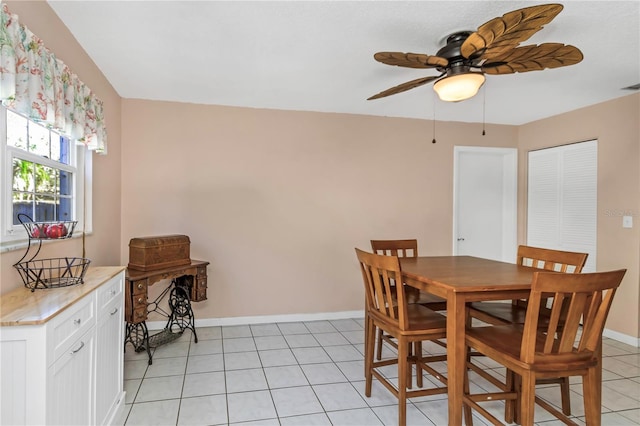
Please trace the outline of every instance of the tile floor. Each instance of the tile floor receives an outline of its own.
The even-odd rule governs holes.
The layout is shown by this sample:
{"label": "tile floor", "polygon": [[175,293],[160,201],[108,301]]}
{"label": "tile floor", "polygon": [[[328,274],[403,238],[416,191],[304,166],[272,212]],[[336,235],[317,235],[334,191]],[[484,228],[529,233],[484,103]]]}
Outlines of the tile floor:
{"label": "tile floor", "polygon": [[[225,425],[229,424],[276,425],[397,425],[397,403],[395,398],[374,379],[372,397],[364,397],[363,352],[363,322],[360,318],[339,320],[197,328],[199,342],[195,344],[189,331],[175,341],[154,349],[152,366],[147,365],[146,353],[135,353],[129,344],[125,356],[125,409],[118,421],[119,425]],[[609,339],[604,339],[602,425],[640,425],[640,349]],[[409,400],[408,405],[408,425],[447,425],[447,400],[445,394]],[[572,385],[572,409],[578,423],[584,424],[580,384],[576,380]],[[559,399],[557,385],[539,390],[539,395],[558,406]],[[536,419],[539,425],[552,426],[560,423],[543,410],[537,408]],[[496,401],[488,410],[502,416],[504,403]],[[472,384],[489,390],[488,383],[477,377],[472,377]],[[397,377],[397,366],[390,366],[383,372],[391,378]],[[487,368],[500,374],[502,369],[479,357]],[[442,353],[442,347],[433,345],[424,347],[426,352]],[[486,425],[480,417],[473,417],[476,425]],[[446,373],[446,365],[442,363],[437,369]]]}

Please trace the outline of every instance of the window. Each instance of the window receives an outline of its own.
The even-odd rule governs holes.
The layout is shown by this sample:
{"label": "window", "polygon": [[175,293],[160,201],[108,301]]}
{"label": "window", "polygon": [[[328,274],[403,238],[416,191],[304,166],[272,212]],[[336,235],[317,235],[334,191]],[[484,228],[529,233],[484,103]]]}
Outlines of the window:
{"label": "window", "polygon": [[[68,138],[36,122],[1,106],[0,121],[0,132],[3,142],[0,156],[2,161],[2,206],[0,213],[2,217],[2,246],[6,249],[8,244],[14,244],[19,241],[26,241],[27,235],[19,219],[19,214],[25,214],[35,221],[79,221],[76,230],[88,230],[84,221],[89,218],[84,202],[90,199],[84,190],[90,174],[91,157],[87,150]],[[91,185],[86,185],[87,191]]]}

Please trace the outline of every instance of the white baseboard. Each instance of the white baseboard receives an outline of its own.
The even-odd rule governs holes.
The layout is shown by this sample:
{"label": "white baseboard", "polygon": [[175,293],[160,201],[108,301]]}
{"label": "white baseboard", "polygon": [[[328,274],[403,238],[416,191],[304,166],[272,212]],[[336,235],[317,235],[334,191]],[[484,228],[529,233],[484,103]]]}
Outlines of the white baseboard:
{"label": "white baseboard", "polygon": [[[302,314],[271,315],[263,316],[230,317],[220,318],[214,318],[196,319],[195,322],[196,327],[225,326],[275,323],[329,320],[346,319],[357,319],[364,318],[364,311],[358,310],[356,311],[329,312]],[[166,325],[166,321],[148,321],[147,326],[149,330],[162,330]]]}
{"label": "white baseboard", "polygon": [[610,338],[617,341],[630,345],[637,348],[640,347],[640,338],[636,338],[628,335],[611,330],[605,329],[603,332],[603,337]]}

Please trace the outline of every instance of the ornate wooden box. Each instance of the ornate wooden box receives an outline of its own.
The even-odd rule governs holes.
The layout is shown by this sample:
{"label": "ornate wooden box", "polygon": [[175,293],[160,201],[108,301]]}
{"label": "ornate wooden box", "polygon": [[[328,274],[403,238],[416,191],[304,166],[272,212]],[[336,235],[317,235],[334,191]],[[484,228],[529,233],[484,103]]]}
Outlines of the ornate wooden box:
{"label": "ornate wooden box", "polygon": [[190,240],[188,236],[184,235],[167,235],[165,236],[159,236],[135,238],[131,239],[129,245],[129,259],[128,268],[132,270],[145,271],[159,270],[161,269],[190,264]]}

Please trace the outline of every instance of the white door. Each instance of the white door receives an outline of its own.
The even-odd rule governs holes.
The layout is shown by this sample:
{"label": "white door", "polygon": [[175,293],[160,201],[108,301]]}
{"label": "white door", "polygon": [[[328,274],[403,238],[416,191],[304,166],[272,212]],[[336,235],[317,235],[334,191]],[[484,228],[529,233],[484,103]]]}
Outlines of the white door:
{"label": "white door", "polygon": [[465,147],[458,146],[454,147],[454,206],[453,255],[466,255],[511,262],[516,261],[517,239],[517,149],[506,148]]}

